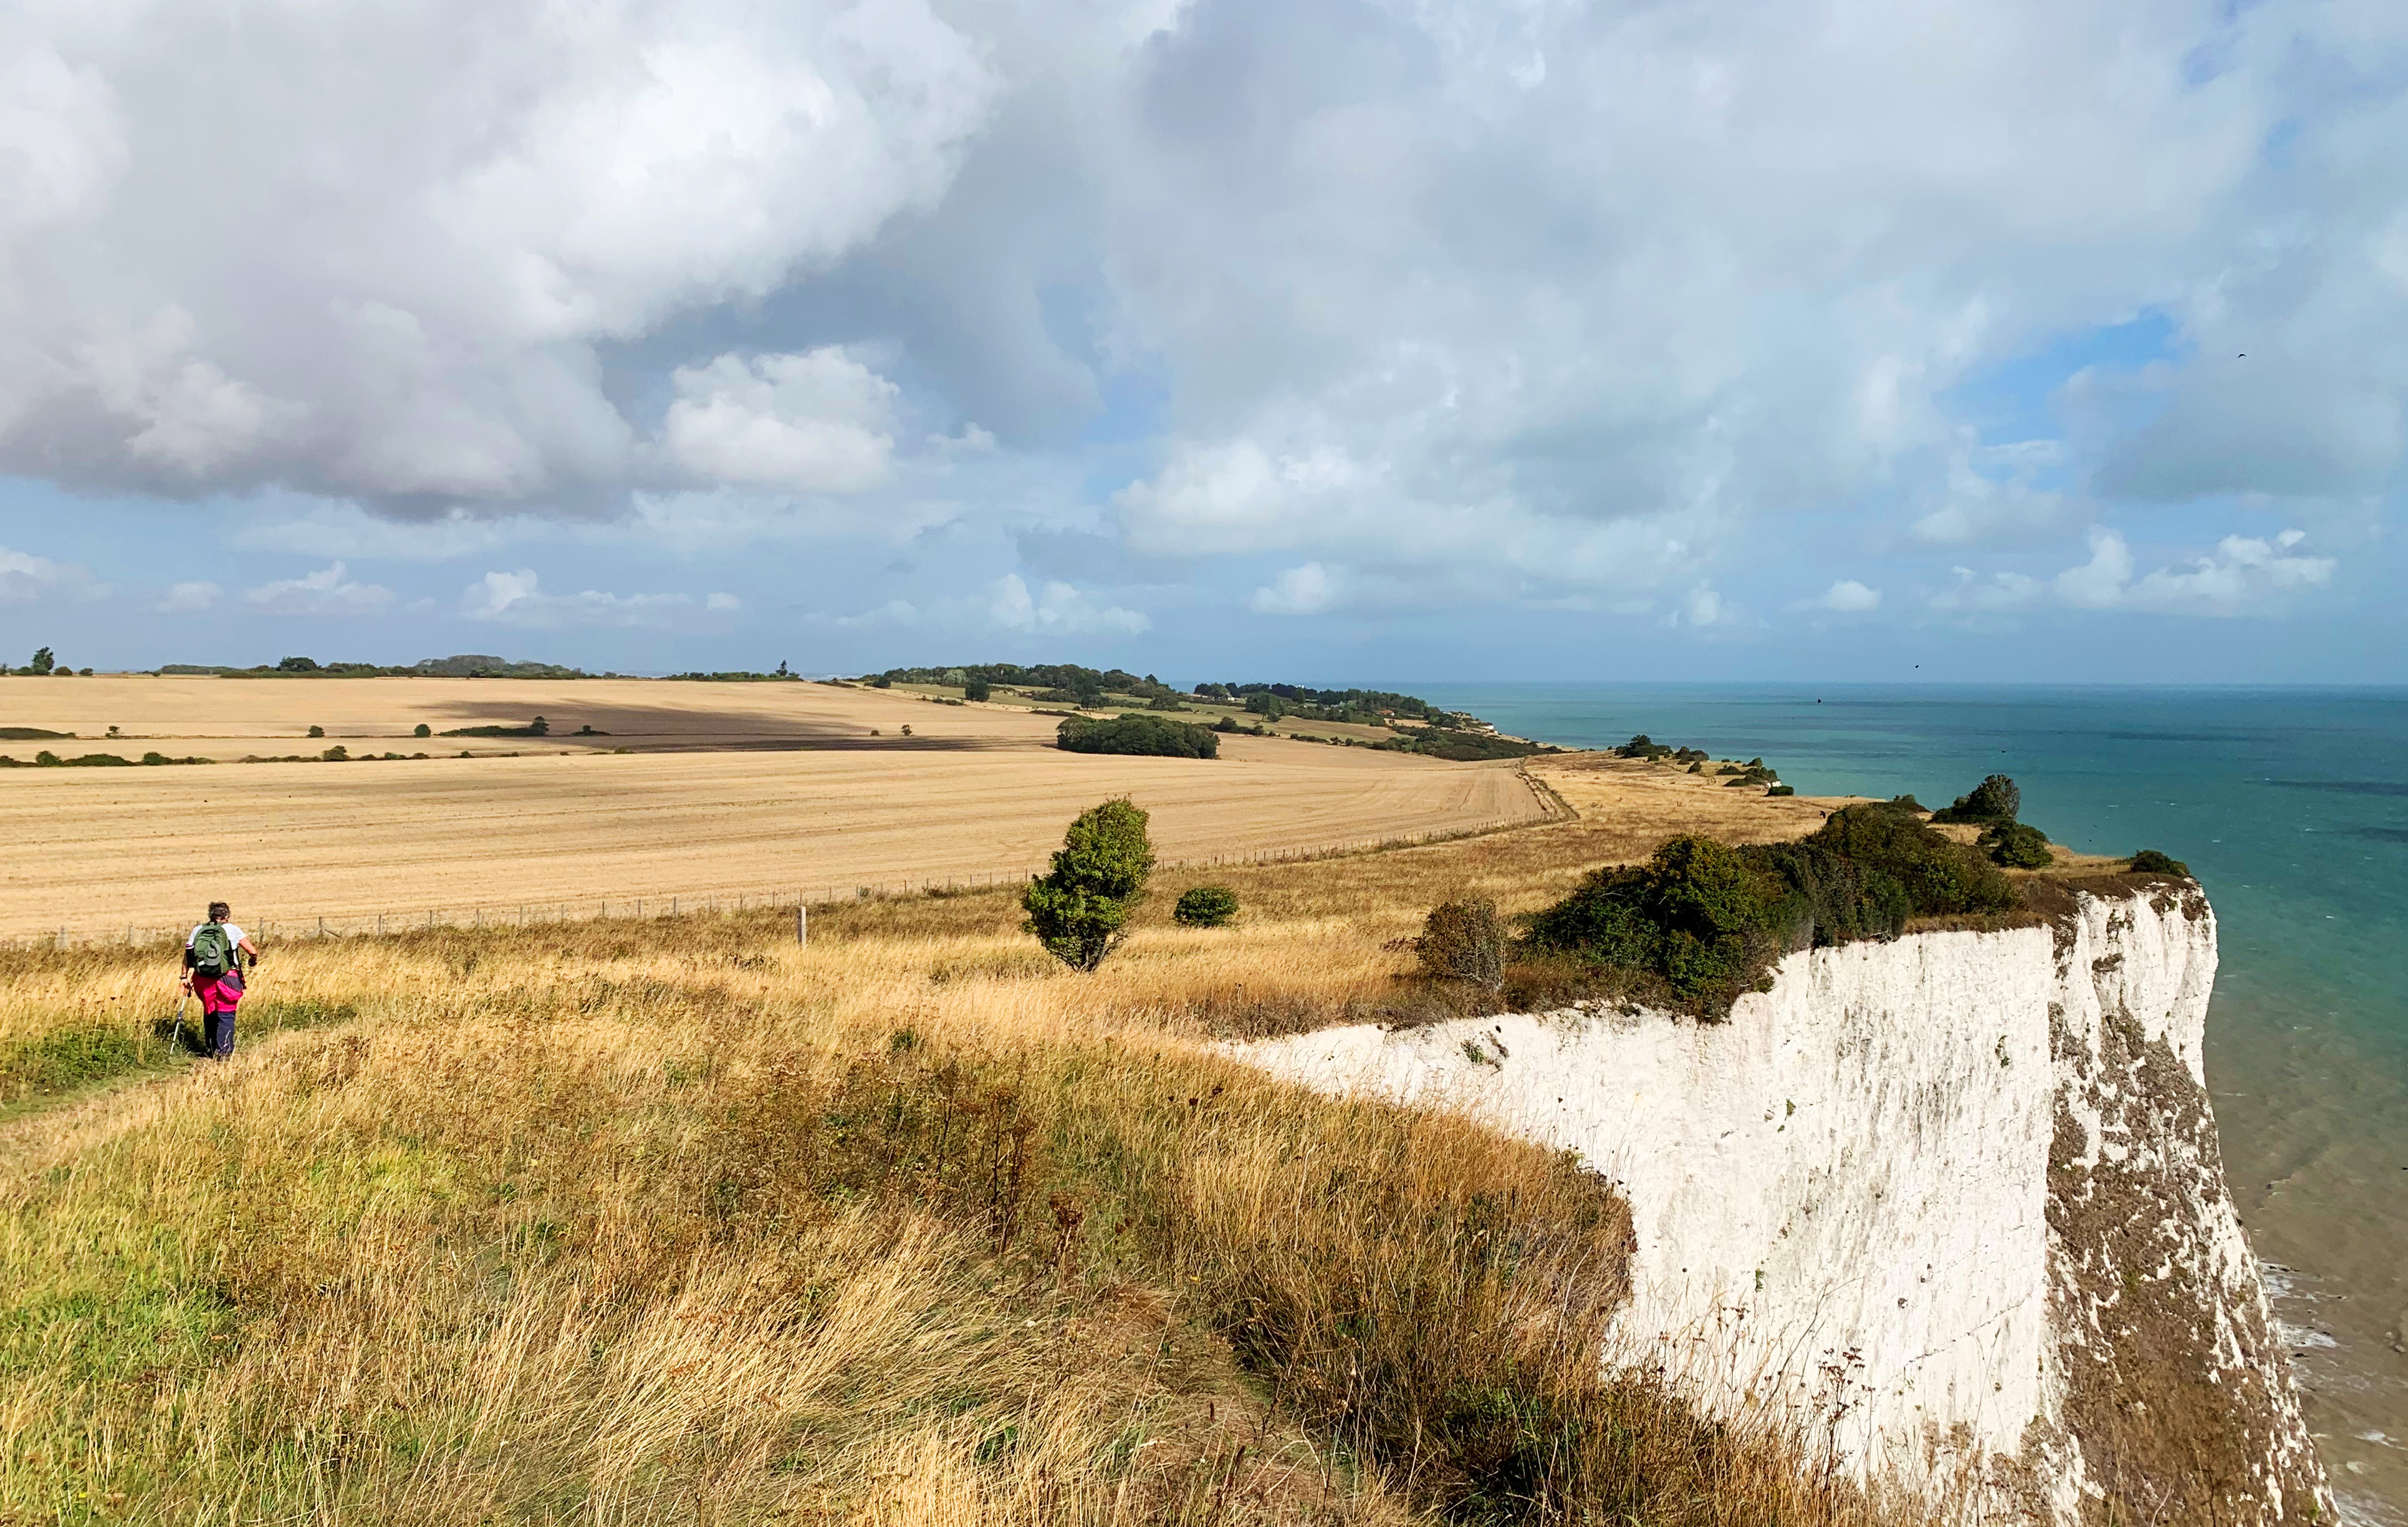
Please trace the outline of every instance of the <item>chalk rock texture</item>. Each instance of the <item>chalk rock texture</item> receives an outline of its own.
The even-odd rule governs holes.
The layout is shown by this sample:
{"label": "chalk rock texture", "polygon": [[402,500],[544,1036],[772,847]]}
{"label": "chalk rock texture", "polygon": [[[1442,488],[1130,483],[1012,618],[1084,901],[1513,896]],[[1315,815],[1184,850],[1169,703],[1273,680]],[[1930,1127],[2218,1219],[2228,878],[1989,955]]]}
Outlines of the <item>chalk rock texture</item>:
{"label": "chalk rock texture", "polygon": [[1513,1134],[1577,1152],[1627,1195],[1634,1215],[1633,1297],[1619,1325],[1632,1362],[1656,1365],[1719,1414],[1776,1413],[1859,1475],[1958,1501],[1979,1520],[2299,1521],[2334,1516],[2258,1277],[2225,1184],[2201,1069],[2201,1036],[2216,961],[2214,919],[2201,893],[2169,884],[2104,899],[2077,893],[2048,926],[1927,934],[1794,954],[1722,1024],[1602,1004],[1392,1030],[1368,1025],[1234,1045],[1249,1061],[1326,1091],[1360,1091],[1471,1113]]}

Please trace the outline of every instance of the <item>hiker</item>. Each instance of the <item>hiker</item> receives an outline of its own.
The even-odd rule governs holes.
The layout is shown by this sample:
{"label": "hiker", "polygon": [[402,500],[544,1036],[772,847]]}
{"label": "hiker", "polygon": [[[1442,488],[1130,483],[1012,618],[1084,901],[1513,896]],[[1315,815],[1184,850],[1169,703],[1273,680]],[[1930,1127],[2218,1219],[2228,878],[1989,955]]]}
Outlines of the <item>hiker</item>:
{"label": "hiker", "polygon": [[243,956],[255,967],[260,953],[239,927],[229,923],[230,906],[218,900],[208,905],[207,921],[194,927],[184,948],[181,989],[199,997],[204,1016],[204,1050],[217,1059],[230,1059],[234,1051],[236,1010],[244,992]]}

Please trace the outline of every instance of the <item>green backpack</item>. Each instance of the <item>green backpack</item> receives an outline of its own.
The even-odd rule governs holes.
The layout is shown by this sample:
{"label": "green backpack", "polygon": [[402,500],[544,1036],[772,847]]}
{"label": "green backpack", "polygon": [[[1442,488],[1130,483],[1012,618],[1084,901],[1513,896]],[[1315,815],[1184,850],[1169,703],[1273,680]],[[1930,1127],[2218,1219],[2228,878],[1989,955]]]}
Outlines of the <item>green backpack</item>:
{"label": "green backpack", "polygon": [[214,981],[222,978],[233,965],[236,957],[234,944],[222,924],[211,922],[204,925],[195,931],[191,944],[192,970],[196,978]]}

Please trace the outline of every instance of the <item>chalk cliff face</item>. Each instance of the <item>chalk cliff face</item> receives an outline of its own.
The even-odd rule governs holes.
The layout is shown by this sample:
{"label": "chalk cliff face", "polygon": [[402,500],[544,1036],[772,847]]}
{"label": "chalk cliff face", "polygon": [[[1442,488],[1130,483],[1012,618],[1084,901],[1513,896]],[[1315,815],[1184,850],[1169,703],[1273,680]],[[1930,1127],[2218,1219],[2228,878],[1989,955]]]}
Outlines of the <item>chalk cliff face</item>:
{"label": "chalk cliff face", "polygon": [[1662,1364],[1713,1410],[1780,1409],[1860,1475],[1948,1493],[1993,1520],[2331,1520],[2332,1505],[2223,1174],[2201,1073],[2201,1037],[2215,960],[2214,919],[2200,892],[2161,887],[2104,899],[2077,895],[2050,927],[1928,934],[1791,955],[1769,992],[1743,997],[1726,1024],[1604,1007],[1455,1021],[1399,1032],[1354,1026],[1238,1046],[1247,1059],[1325,1090],[1359,1090],[1474,1112],[1511,1132],[1579,1153],[1629,1198],[1638,1241],[1623,1332],[1634,1361]]}

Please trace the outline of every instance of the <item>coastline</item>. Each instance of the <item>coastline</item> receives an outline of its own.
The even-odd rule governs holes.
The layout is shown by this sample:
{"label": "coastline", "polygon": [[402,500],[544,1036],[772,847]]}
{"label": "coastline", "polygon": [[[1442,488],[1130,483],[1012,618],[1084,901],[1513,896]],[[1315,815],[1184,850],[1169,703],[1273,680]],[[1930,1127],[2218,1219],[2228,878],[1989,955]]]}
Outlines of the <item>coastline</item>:
{"label": "coastline", "polygon": [[2269,1282],[2345,1520],[2386,1527],[2408,1523],[2408,999],[2391,969],[2408,940],[2408,690],[2191,686],[1422,684],[1434,700],[1478,713],[1503,729],[1564,745],[1610,746],[1635,733],[1764,757],[1804,793],[1949,796],[1994,769],[2023,785],[2026,817],[2078,851],[2116,852],[2157,846],[2190,862],[2217,909],[2225,947],[2207,1022],[2206,1066],[2232,1194]]}

